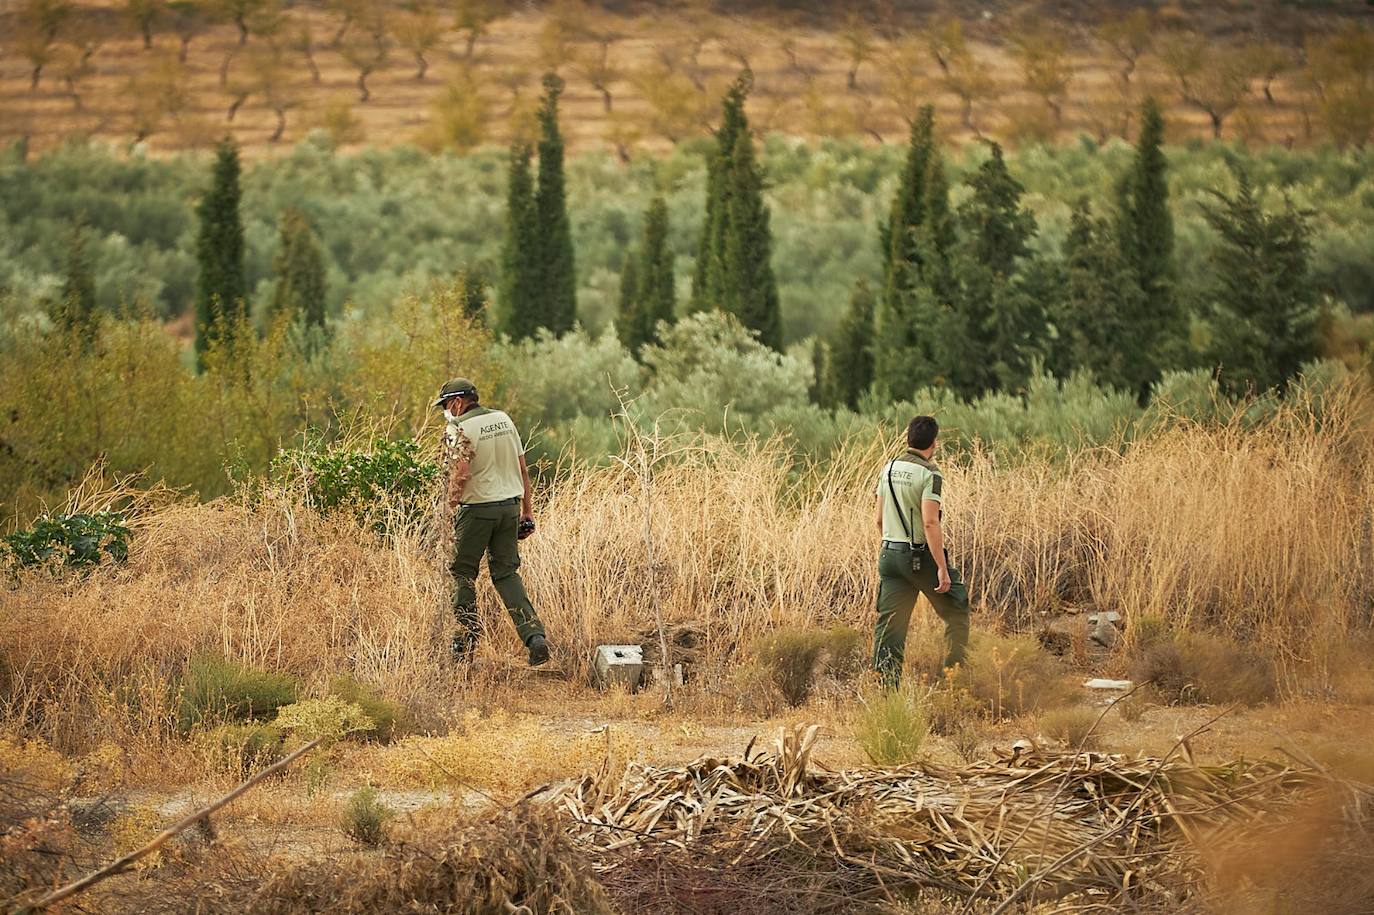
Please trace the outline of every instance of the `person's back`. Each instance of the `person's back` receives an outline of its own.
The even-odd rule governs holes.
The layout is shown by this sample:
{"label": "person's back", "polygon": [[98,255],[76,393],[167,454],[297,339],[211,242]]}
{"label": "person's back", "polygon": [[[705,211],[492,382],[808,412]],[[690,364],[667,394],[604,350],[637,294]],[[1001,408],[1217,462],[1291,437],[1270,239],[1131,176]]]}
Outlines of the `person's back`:
{"label": "person's back", "polygon": [[447,425],[446,437],[451,448],[458,450],[459,443],[464,441],[471,446],[468,468],[468,478],[462,495],[465,503],[494,502],[523,496],[524,486],[520,471],[520,459],[524,455],[521,439],[512,419],[502,411],[475,405]]}
{"label": "person's back", "polygon": [[877,521],[882,540],[878,566],[879,586],[874,643],[873,666],[885,683],[894,688],[900,681],[910,616],[919,595],[924,593],[945,625],[946,654],[943,666],[947,669],[963,663],[969,633],[969,609],[967,591],[958,569],[949,564],[941,522],[943,499],[943,476],[933,460],[939,424],[930,416],[913,418],[907,429],[908,451],[885,464],[876,481]]}
{"label": "person's back", "polygon": [[491,579],[528,651],[532,666],[548,661],[549,651],[543,627],[518,575],[520,559],[517,541],[533,533],[531,488],[520,435],[508,414],[479,405],[479,394],[472,382],[461,378],[446,383],[434,405],[444,409],[447,422],[445,435],[448,470],[447,505],[454,513],[454,549],[450,568],[456,583],[452,606],[460,629],[452,641],[452,655],[460,661],[470,657],[482,630],[476,604],[475,580],[482,560],[486,555]]}

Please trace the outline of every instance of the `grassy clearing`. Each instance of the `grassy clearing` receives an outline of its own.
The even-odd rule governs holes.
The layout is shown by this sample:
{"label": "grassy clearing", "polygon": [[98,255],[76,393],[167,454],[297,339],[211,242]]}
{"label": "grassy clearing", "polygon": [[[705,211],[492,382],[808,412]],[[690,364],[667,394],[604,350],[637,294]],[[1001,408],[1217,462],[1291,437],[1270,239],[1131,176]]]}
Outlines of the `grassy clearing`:
{"label": "grassy clearing", "polygon": [[[1369,636],[1374,485],[1368,395],[1355,388],[1328,393],[1321,422],[1297,399],[1257,426],[1242,419],[1216,427],[1176,424],[1121,451],[1099,450],[1064,461],[975,452],[946,461],[950,541],[973,586],[975,643],[955,683],[994,718],[1061,706],[1067,670],[1023,635],[1065,604],[1120,611],[1131,624],[1126,643],[1138,654],[1172,642],[1189,668],[1182,682],[1206,685],[1197,698],[1220,702],[1261,700],[1267,696],[1369,694],[1357,646]],[[520,650],[508,621],[484,583],[480,609],[487,627],[476,669],[456,675],[445,658],[449,582],[442,558],[443,528],[427,519],[400,526],[385,539],[346,515],[319,516],[288,486],[265,488],[249,500],[161,504],[135,516],[129,562],[98,569],[76,585],[48,575],[26,574],[0,589],[0,649],[5,687],[0,723],[70,753],[87,754],[106,742],[155,754],[180,745],[187,724],[270,717],[282,704],[330,696],[362,707],[378,733],[461,731],[462,719]],[[524,547],[526,583],[551,633],[557,662],[575,673],[593,644],[652,629],[655,606],[669,623],[690,623],[702,632],[685,701],[726,702],[732,664],[768,633],[810,633],[762,668],[761,693],[780,690],[777,670],[828,678],[848,676],[867,641],[876,589],[870,486],[887,446],[856,446],[825,466],[798,470],[770,442],[697,440],[655,473],[649,531],[658,565],[650,572],[645,536],[625,538],[624,518],[641,516],[638,486],[621,467],[568,465],[539,496],[540,533]],[[927,610],[918,607],[908,676],[920,679],[937,639]],[[957,731],[956,712],[931,718],[936,731]]]}

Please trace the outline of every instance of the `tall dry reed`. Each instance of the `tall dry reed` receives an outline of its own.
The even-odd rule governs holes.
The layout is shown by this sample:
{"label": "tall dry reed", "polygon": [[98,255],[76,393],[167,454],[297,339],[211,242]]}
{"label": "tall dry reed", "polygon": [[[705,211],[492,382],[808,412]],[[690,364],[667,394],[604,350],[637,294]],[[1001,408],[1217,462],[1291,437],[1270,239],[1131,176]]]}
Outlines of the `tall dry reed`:
{"label": "tall dry reed", "polygon": [[[1085,452],[1067,461],[1001,460],[981,451],[946,461],[946,511],[952,551],[969,576],[978,627],[1030,628],[1064,605],[1121,611],[1129,621],[1153,614],[1178,629],[1213,628],[1255,644],[1274,660],[1290,688],[1324,683],[1334,650],[1353,632],[1370,628],[1374,596],[1374,465],[1368,395],[1353,388],[1327,397],[1320,421],[1297,403],[1256,427],[1241,420],[1210,428],[1173,423],[1123,449]],[[465,681],[446,667],[449,582],[441,537],[432,519],[383,540],[350,516],[319,516],[290,488],[206,504],[153,504],[137,519],[130,562],[77,579],[28,574],[0,590],[0,697],[4,722],[71,748],[137,734],[172,736],[177,678],[193,655],[206,651],[300,675],[311,690],[344,670],[421,709],[461,704]],[[676,442],[673,459],[654,465],[650,487],[631,465],[563,467],[539,494],[539,532],[524,547],[526,581],[562,662],[576,673],[593,643],[642,637],[653,630],[656,616],[705,629],[707,657],[724,657],[769,628],[871,623],[876,585],[873,480],[890,448],[885,442],[860,442],[825,466],[797,469],[776,442]],[[520,648],[489,587],[480,588],[488,658],[519,657]],[[651,492],[647,522],[641,499]]]}

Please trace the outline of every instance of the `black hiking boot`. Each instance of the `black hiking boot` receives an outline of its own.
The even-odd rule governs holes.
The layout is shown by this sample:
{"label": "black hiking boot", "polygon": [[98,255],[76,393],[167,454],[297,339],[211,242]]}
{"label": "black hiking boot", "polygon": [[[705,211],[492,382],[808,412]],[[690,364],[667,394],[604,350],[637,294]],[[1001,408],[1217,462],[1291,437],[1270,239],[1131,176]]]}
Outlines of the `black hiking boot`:
{"label": "black hiking boot", "polygon": [[544,635],[535,635],[530,640],[528,644],[529,654],[529,666],[534,667],[542,665],[548,661],[550,657],[550,652]]}
{"label": "black hiking boot", "polygon": [[460,665],[471,660],[473,650],[477,641],[470,633],[460,633],[453,635],[451,643],[451,655],[454,665]]}

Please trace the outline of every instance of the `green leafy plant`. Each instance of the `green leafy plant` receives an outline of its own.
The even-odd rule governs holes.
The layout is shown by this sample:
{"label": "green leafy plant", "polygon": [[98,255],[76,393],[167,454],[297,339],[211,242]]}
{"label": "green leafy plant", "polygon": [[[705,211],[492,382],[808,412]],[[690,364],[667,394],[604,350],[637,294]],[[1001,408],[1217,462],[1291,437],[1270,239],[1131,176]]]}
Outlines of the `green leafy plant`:
{"label": "green leafy plant", "polygon": [[903,765],[916,759],[927,735],[928,729],[920,695],[915,689],[882,691],[865,701],[854,726],[854,737],[875,766]]}
{"label": "green leafy plant", "polygon": [[333,743],[353,734],[366,733],[375,730],[376,724],[357,704],[346,702],[335,695],[321,699],[311,699],[280,707],[275,723],[278,727],[304,740],[321,739],[326,743]]}
{"label": "green leafy plant", "polygon": [[343,812],[340,827],[345,835],[361,844],[371,847],[379,845],[385,840],[387,833],[387,824],[394,812],[379,800],[376,790],[368,786],[360,789],[351,796]]}
{"label": "green leafy plant", "polygon": [[212,768],[236,775],[244,775],[280,760],[284,736],[283,731],[274,725],[251,721],[223,724],[197,734],[193,743]]}
{"label": "green leafy plant", "polygon": [[289,674],[259,670],[237,662],[212,655],[202,655],[192,659],[182,681],[178,718],[179,727],[184,733],[206,722],[232,722],[271,717],[282,707],[296,702],[299,686],[297,680]]}
{"label": "green leafy plant", "polygon": [[79,568],[94,566],[101,561],[102,554],[117,562],[127,561],[129,531],[122,516],[115,512],[65,514],[40,517],[31,528],[4,537],[3,541],[17,567],[27,567],[59,562],[66,567]]}
{"label": "green leafy plant", "polygon": [[349,675],[339,675],[329,682],[329,695],[359,707],[372,723],[371,727],[358,731],[359,736],[387,743],[407,733],[411,728],[411,715],[403,705],[384,698],[374,689]]}
{"label": "green leafy plant", "polygon": [[[273,460],[269,475],[282,482],[298,475],[304,481],[308,500],[322,511],[349,510],[365,517],[380,505],[388,506],[402,522],[419,518],[426,505],[426,498],[439,474],[439,465],[420,456],[420,443],[412,439],[376,442],[368,450],[334,449],[316,439],[299,448],[284,450]],[[373,516],[370,524],[380,535],[388,528],[387,518]]]}

